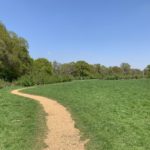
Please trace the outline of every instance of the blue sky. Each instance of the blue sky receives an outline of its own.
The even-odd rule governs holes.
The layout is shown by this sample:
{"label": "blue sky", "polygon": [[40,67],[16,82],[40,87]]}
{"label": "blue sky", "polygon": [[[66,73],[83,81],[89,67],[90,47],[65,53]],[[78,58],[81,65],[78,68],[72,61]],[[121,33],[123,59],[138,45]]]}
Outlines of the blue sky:
{"label": "blue sky", "polygon": [[148,64],[150,64],[150,0],[0,0],[0,19],[6,26],[10,30],[14,31],[19,35],[24,37],[28,40],[30,48],[29,49],[32,58],[45,57],[52,61],[56,60],[63,63],[73,61],[84,60],[90,63],[100,63],[107,66],[120,65],[121,62],[128,62],[134,67],[143,69]]}

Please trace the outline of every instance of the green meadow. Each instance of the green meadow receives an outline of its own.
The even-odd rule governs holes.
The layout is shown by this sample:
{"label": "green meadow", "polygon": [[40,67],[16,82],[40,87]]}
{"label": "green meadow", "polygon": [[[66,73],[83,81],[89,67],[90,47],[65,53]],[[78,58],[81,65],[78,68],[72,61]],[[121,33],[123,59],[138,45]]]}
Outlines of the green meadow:
{"label": "green meadow", "polygon": [[[118,81],[94,80],[76,81],[65,83],[61,83],[48,85],[38,86],[32,89],[25,90],[25,92],[44,96],[52,98],[56,100],[66,107],[71,112],[72,116],[76,122],[76,127],[80,129],[82,137],[86,139],[90,139],[90,141],[86,146],[88,150],[146,150],[150,149],[150,80],[146,80],[119,80]],[[12,110],[8,109],[8,113],[13,110],[14,111],[18,111],[9,115],[14,115],[25,116],[24,112],[19,106],[28,107],[28,111],[33,111],[32,107],[34,106],[37,109],[34,109],[34,113],[29,112],[30,116],[29,120],[25,120],[29,122],[32,118],[32,126],[34,129],[34,124],[36,121],[35,115],[39,108],[39,106],[34,102],[26,103],[26,100],[22,99],[22,101],[18,100],[22,98],[20,98],[13,96],[16,100],[12,98],[10,99],[14,101],[14,105],[11,100],[9,103]],[[25,136],[29,136],[33,137],[29,132],[25,133],[23,129],[23,131]],[[19,132],[18,127],[14,126],[18,130],[14,133],[15,137]],[[20,106],[16,105],[16,101],[19,101],[19,105]],[[24,128],[28,128],[28,126],[24,126]],[[14,121],[17,125],[19,123]],[[8,129],[10,125],[8,122]],[[10,97],[7,96],[8,100]],[[3,107],[6,108],[5,104]],[[13,127],[8,130],[10,131]],[[8,135],[8,140],[10,137]],[[10,121],[13,121],[11,118]],[[18,113],[21,112],[21,114]],[[12,131],[14,132],[14,129]]]}
{"label": "green meadow", "polygon": [[[80,147],[85,150],[150,150],[150,18],[150,0],[111,0],[107,1],[101,0],[41,0],[37,1],[33,0],[2,0],[0,3],[0,150],[43,150],[47,149],[54,150],[79,150]],[[18,96],[10,93],[12,90],[23,89],[22,92],[40,96],[26,95],[18,92]],[[56,100],[59,104],[55,106],[56,103],[51,103],[50,99]],[[84,141],[88,141],[86,144],[84,149]],[[64,111],[63,106],[69,111]],[[80,136],[83,142],[79,141]],[[48,97],[43,98],[39,96]],[[70,116],[74,121],[71,120]]]}

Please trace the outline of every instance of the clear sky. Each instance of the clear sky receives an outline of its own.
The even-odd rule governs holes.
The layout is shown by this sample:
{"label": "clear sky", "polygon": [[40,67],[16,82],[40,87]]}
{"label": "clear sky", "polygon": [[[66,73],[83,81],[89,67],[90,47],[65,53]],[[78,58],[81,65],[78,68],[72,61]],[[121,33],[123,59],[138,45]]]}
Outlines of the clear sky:
{"label": "clear sky", "polygon": [[132,67],[143,68],[148,64],[150,64],[150,0],[0,0],[0,19],[6,26],[10,30],[14,31],[19,35],[24,37],[28,40],[30,48],[29,49],[30,53],[33,58],[44,57],[48,58],[51,61],[56,60],[61,63],[79,60],[84,60],[90,63],[100,63],[107,66],[120,65],[121,62],[126,62],[131,63]]}

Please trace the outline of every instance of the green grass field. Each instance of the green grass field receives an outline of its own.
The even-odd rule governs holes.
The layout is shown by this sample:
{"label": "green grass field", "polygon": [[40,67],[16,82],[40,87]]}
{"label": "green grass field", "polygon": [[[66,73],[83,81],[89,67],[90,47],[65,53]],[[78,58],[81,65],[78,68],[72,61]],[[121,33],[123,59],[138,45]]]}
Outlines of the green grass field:
{"label": "green grass field", "polygon": [[[40,86],[33,89],[29,89],[25,90],[26,92],[41,95],[55,99],[66,107],[68,108],[76,122],[76,126],[80,129],[84,137],[91,139],[87,147],[88,150],[150,150],[150,80],[131,80],[111,81],[91,80],[86,81],[75,81],[68,83],[55,84],[51,85]],[[37,108],[38,106],[34,103],[25,105],[31,109],[34,104]],[[15,106],[16,108],[20,108],[21,103],[19,106]],[[25,135],[30,134],[23,131]],[[31,119],[35,120],[33,115]],[[36,113],[36,108],[34,113]],[[2,107],[6,107],[5,105]],[[11,109],[8,111],[12,111]]]}
{"label": "green grass field", "polygon": [[[46,127],[45,120],[45,113],[43,112],[43,108],[35,101],[13,95],[9,93],[13,88],[6,88],[4,89],[0,89],[0,150],[40,150],[45,146],[43,142],[43,140],[45,136]],[[18,87],[13,87],[16,88]]]}

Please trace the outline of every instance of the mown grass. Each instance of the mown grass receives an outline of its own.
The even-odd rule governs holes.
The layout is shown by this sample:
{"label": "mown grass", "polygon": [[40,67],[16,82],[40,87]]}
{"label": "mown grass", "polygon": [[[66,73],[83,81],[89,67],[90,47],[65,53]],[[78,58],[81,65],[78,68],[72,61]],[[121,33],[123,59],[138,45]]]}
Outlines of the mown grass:
{"label": "mown grass", "polygon": [[43,142],[44,140],[46,128],[45,119],[45,114],[40,104],[35,101],[20,97],[10,94],[10,91],[14,88],[8,88],[0,89],[0,150],[40,150],[45,146]]}
{"label": "mown grass", "polygon": [[76,122],[76,126],[80,129],[86,138],[90,138],[90,141],[87,146],[88,150],[150,150],[150,80],[132,80],[110,81],[92,80],[87,81],[76,81],[69,83],[65,83],[41,86],[31,89],[26,90],[26,92],[46,96],[51,98],[56,99],[65,106],[71,111],[72,115]]}

